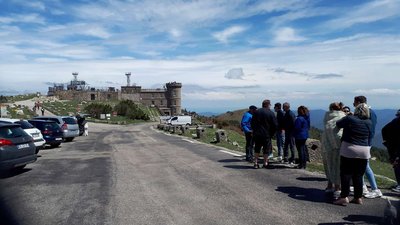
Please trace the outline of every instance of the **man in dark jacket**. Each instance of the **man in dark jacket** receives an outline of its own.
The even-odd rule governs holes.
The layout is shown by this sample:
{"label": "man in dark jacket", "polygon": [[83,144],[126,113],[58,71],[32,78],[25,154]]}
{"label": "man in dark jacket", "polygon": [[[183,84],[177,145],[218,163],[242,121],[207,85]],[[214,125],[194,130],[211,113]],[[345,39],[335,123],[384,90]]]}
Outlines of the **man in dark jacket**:
{"label": "man in dark jacket", "polygon": [[392,191],[399,192],[400,192],[400,137],[400,110],[398,110],[396,114],[396,118],[387,124],[382,128],[382,133],[383,143],[386,147],[389,153],[390,161],[392,163],[397,183],[396,187],[392,188]]}
{"label": "man in dark jacket", "polygon": [[277,127],[277,123],[275,115],[270,109],[271,104],[269,99],[262,102],[262,108],[258,109],[254,114],[252,119],[251,126],[253,130],[253,138],[255,145],[254,152],[255,150],[254,168],[259,169],[258,158],[262,147],[264,159],[264,168],[267,168],[268,164],[268,156],[272,149],[272,143],[271,139],[276,132]]}
{"label": "man in dark jacket", "polygon": [[[294,132],[294,124],[296,117],[294,113],[290,110],[290,105],[287,101],[283,104],[283,108],[285,112],[285,114],[283,120],[283,124],[282,126],[285,131],[284,155],[284,162],[287,163],[293,163],[295,158],[295,140],[293,132]],[[288,160],[289,153],[288,151],[290,147],[290,149],[291,155],[289,159]]]}
{"label": "man in dark jacket", "polygon": [[283,148],[285,141],[285,134],[283,126],[284,115],[285,115],[283,110],[282,109],[282,104],[278,102],[279,103],[275,103],[274,108],[276,115],[277,121],[278,127],[277,125],[276,140],[277,148],[278,152],[278,156],[277,160],[280,161],[282,161],[283,157]]}

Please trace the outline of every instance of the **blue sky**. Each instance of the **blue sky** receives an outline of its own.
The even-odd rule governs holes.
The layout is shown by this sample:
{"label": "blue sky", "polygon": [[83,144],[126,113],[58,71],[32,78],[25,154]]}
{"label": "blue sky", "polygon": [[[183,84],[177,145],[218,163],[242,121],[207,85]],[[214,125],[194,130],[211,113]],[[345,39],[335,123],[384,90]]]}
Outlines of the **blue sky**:
{"label": "blue sky", "polygon": [[146,88],[160,88],[167,82],[175,81],[183,83],[183,107],[190,110],[220,112],[247,107],[252,104],[257,105],[267,98],[274,102],[290,102],[292,106],[305,105],[312,109],[326,109],[331,101],[342,101],[350,106],[355,95],[366,95],[372,108],[400,108],[400,13],[400,0],[363,1],[273,0],[269,1],[221,0],[184,1],[176,0],[150,1],[87,0],[75,1],[50,0],[44,1],[0,0],[0,94],[13,94],[40,91],[45,94],[50,83],[68,83],[72,78],[72,72],[79,72],[79,78],[89,83],[93,87],[121,86],[126,84],[125,72],[132,72],[131,82]]}

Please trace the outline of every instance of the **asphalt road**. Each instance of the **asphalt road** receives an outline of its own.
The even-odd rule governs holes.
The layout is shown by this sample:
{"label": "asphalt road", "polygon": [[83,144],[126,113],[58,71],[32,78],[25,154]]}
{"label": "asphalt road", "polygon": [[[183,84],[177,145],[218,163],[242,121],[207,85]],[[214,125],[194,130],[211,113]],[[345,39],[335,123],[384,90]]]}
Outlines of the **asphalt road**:
{"label": "asphalt road", "polygon": [[378,224],[382,222],[383,210],[386,203],[384,199],[364,199],[364,205],[351,204],[345,207],[330,204],[323,190],[326,182],[323,176],[305,171],[278,166],[274,169],[252,169],[252,165],[243,161],[241,157],[229,154],[219,148],[174,136],[169,136],[151,129],[149,124],[122,126],[99,124],[90,124],[89,136],[76,138],[73,142],[62,144],[60,148],[40,150],[37,162],[29,165],[20,173],[3,173],[0,178],[0,203],[1,211],[0,224],[147,224],[224,224],[228,225],[261,224]]}

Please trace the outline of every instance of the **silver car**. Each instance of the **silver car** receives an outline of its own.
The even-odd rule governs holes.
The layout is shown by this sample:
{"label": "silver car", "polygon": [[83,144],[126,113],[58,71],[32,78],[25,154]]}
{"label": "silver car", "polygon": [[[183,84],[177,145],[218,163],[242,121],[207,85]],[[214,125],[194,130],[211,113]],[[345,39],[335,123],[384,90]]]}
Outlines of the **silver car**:
{"label": "silver car", "polygon": [[63,136],[65,141],[72,141],[74,138],[79,136],[79,127],[76,118],[71,116],[38,116],[33,118],[35,118],[35,119],[55,121],[60,127],[63,131]]}
{"label": "silver car", "polygon": [[33,138],[26,133],[18,124],[6,123],[0,122],[0,170],[16,169],[20,169],[24,168],[27,164],[35,162],[38,156],[35,154],[36,146],[34,145]]}

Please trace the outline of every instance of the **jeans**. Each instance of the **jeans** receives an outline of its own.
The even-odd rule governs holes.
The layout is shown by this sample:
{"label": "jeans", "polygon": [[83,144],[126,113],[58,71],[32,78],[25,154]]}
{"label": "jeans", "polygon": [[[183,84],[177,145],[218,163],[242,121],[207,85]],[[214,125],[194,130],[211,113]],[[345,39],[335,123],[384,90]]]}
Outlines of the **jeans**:
{"label": "jeans", "polygon": [[276,141],[278,153],[278,157],[282,157],[283,155],[283,149],[285,141],[285,134],[284,130],[278,130],[276,133]]}
{"label": "jeans", "polygon": [[251,132],[247,132],[245,133],[246,143],[246,148],[245,146],[246,154],[246,160],[248,161],[253,160],[253,148],[254,144],[252,136],[252,133]]}
{"label": "jeans", "polygon": [[341,182],[341,198],[344,198],[349,196],[350,190],[350,181],[352,180],[353,181],[354,189],[354,198],[360,198],[362,197],[363,187],[363,175],[365,172],[368,161],[367,159],[352,158],[348,158],[341,156],[340,170]]}
{"label": "jeans", "polygon": [[[366,168],[365,174],[371,186],[371,189],[374,190],[378,189],[374,174],[370,166],[369,161],[370,160],[368,160]],[[365,183],[363,178],[363,184]]]}
{"label": "jeans", "polygon": [[306,139],[297,139],[295,140],[296,146],[296,148],[298,152],[299,160],[299,166],[305,168],[308,158],[308,152],[306,144]]}
{"label": "jeans", "polygon": [[295,143],[295,139],[293,135],[293,131],[285,131],[285,135],[284,152],[284,158],[287,159],[288,159],[289,154],[288,153],[289,147],[290,149],[291,155],[289,161],[293,161],[295,157],[295,153],[294,149]]}

